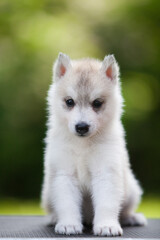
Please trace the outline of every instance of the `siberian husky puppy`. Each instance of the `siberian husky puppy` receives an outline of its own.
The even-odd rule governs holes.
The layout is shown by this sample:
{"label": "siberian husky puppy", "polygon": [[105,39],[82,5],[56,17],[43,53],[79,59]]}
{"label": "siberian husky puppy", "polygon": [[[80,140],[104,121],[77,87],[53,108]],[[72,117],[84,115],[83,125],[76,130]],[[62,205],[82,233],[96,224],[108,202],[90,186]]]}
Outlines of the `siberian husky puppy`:
{"label": "siberian husky puppy", "polygon": [[95,235],[108,236],[113,236],[122,235],[123,231],[120,224],[133,225],[146,225],[146,218],[141,214],[135,213],[138,204],[139,204],[142,192],[138,182],[134,176],[130,166],[121,119],[123,100],[121,93],[119,75],[119,67],[113,55],[106,56],[102,62],[98,60],[92,59],[71,60],[67,55],[60,53],[54,65],[53,83],[51,85],[48,94],[48,109],[49,111],[47,135],[45,141],[46,142],[44,168],[44,181],[42,193],[42,204],[47,213],[52,217],[52,224],[55,224],[55,232],[62,234],[78,234],[82,233],[83,227],[83,223],[93,224],[93,232]]}

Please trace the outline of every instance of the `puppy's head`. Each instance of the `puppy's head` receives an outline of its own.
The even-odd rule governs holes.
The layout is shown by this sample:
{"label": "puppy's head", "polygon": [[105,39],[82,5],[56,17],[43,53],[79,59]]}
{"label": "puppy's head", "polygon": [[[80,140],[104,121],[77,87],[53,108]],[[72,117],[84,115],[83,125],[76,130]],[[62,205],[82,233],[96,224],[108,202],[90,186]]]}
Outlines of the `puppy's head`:
{"label": "puppy's head", "polygon": [[53,107],[57,120],[72,133],[80,137],[87,137],[102,133],[110,123],[114,121],[115,118],[119,118],[121,113],[122,98],[120,93],[119,80],[119,67],[113,55],[109,55],[104,58],[103,62],[93,59],[71,60],[67,55],[60,53],[54,65],[54,86],[53,84],[54,91],[54,99],[51,95],[53,94],[51,90],[49,96],[50,105]]}

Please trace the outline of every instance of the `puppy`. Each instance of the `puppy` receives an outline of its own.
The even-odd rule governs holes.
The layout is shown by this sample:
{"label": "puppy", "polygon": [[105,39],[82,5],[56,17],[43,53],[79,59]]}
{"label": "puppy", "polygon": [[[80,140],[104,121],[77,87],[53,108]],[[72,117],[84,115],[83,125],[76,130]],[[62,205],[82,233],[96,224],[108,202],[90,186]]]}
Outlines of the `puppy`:
{"label": "puppy", "polygon": [[44,180],[42,194],[42,204],[47,213],[51,216],[52,224],[55,224],[55,232],[61,234],[78,234],[82,233],[83,227],[83,223],[93,224],[93,232],[95,235],[108,236],[113,236],[122,235],[123,231],[120,224],[131,225],[146,225],[146,219],[142,214],[134,213],[140,201],[142,191],[131,170],[124,135],[124,131],[121,120],[123,101],[121,93],[119,75],[119,67],[113,55],[106,56],[102,62],[98,60],[93,59],[71,60],[67,55],[60,53],[54,65],[54,82],[50,87],[48,94],[48,111],[49,111],[47,135],[45,141],[46,142],[44,168]]}

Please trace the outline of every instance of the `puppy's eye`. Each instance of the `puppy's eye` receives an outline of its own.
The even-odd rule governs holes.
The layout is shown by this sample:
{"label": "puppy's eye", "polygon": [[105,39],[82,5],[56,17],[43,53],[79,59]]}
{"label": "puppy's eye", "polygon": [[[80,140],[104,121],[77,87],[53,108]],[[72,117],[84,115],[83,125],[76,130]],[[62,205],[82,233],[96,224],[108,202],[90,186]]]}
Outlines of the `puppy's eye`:
{"label": "puppy's eye", "polygon": [[73,99],[68,99],[65,101],[67,106],[71,108],[72,107],[74,107],[75,103]]}
{"label": "puppy's eye", "polygon": [[95,99],[92,103],[92,107],[96,109],[98,109],[102,106],[103,102],[103,101],[99,99]]}

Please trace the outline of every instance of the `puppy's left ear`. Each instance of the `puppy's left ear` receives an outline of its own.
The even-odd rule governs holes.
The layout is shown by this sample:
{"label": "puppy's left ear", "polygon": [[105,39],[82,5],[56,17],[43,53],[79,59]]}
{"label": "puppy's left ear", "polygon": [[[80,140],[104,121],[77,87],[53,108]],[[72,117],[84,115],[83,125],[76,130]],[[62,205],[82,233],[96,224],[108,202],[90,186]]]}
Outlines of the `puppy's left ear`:
{"label": "puppy's left ear", "polygon": [[60,52],[56,61],[54,65],[54,70],[53,68],[54,74],[54,80],[56,81],[63,77],[69,69],[71,66],[71,61],[69,57],[68,55],[67,57],[67,55]]}
{"label": "puppy's left ear", "polygon": [[117,62],[114,56],[115,55],[107,55],[109,56],[105,56],[104,60],[103,60],[101,69],[104,74],[105,74],[106,78],[110,80],[111,81],[116,83],[118,81],[119,77],[119,67]]}

